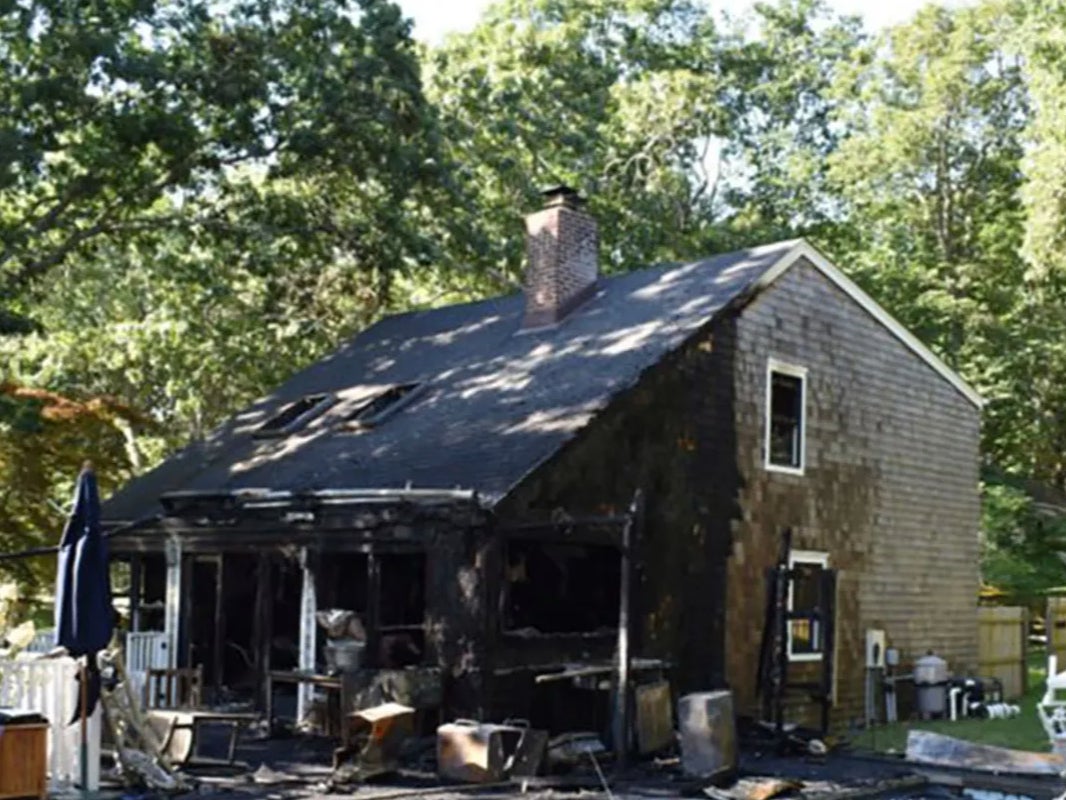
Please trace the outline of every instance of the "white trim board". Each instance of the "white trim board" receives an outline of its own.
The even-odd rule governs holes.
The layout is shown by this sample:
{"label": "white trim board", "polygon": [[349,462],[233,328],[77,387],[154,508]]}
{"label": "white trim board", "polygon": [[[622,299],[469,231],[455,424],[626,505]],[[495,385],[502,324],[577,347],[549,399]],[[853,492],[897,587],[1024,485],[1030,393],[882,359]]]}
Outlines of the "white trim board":
{"label": "white trim board", "polygon": [[807,241],[801,239],[756,281],[753,287],[756,294],[769,286],[801,259],[805,259],[853,300],[914,353],[922,359],[976,407],[981,410],[984,401],[976,391],[874,300]]}
{"label": "white trim board", "polygon": [[[772,357],[767,360],[765,376],[764,429],[764,452],[763,465],[766,470],[799,476],[804,475],[806,464],[807,402],[807,384],[808,372],[807,368],[779,360]],[[795,467],[771,462],[772,392],[772,377],[774,373],[800,378],[801,408],[799,427],[800,438],[799,445],[799,465]]]}

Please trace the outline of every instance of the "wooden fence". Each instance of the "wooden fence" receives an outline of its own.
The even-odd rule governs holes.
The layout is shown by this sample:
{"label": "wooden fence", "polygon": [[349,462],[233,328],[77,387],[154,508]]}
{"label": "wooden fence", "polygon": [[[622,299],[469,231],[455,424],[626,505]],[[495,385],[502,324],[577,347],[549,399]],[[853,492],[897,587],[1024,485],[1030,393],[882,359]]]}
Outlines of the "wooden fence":
{"label": "wooden fence", "polygon": [[1047,638],[1047,645],[1048,655],[1055,655],[1061,668],[1066,668],[1066,596],[1057,593],[1048,597],[1046,606],[1045,631]]}
{"label": "wooden fence", "polygon": [[1026,651],[1028,630],[1028,610],[1022,607],[979,607],[978,612],[978,663],[980,676],[998,678],[1002,683],[1005,700],[1016,700],[1024,694],[1027,687]]}

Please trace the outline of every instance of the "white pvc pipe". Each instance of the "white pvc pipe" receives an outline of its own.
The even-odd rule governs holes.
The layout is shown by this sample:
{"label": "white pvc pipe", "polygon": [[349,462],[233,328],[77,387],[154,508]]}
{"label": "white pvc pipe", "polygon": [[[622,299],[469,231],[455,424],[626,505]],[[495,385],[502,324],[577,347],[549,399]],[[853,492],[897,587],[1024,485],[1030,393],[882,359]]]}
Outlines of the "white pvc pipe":
{"label": "white pvc pipe", "polygon": [[957,708],[959,696],[963,690],[958,686],[950,688],[949,693],[949,702],[950,718],[952,722],[957,721]]}

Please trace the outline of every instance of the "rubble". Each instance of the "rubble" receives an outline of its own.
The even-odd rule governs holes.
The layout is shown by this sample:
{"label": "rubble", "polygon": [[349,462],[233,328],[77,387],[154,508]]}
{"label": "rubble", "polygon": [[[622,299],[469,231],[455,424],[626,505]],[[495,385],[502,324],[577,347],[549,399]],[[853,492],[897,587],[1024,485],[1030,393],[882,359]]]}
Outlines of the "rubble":
{"label": "rubble", "polygon": [[1061,756],[1053,753],[1039,753],[970,742],[929,731],[911,730],[908,734],[906,753],[907,760],[914,763],[961,768],[998,773],[1011,773],[1021,775],[1041,775],[1060,776],[1066,771],[1066,763]]}
{"label": "rubble", "polygon": [[548,740],[548,732],[532,729],[526,721],[509,721],[502,724],[481,723],[470,720],[457,720],[439,727],[437,731],[437,771],[443,777],[474,783],[496,782],[514,776],[531,776],[537,773],[543,760]]}

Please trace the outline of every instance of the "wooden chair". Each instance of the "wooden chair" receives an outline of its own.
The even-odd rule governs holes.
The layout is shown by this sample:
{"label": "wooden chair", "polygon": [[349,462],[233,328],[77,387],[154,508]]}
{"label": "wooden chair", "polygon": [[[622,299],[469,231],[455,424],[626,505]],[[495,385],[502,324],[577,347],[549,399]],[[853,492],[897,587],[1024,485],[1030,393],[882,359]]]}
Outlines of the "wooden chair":
{"label": "wooden chair", "polygon": [[191,668],[157,668],[147,670],[144,688],[144,708],[149,709],[196,709],[202,707],[203,695],[203,669],[201,665]]}

